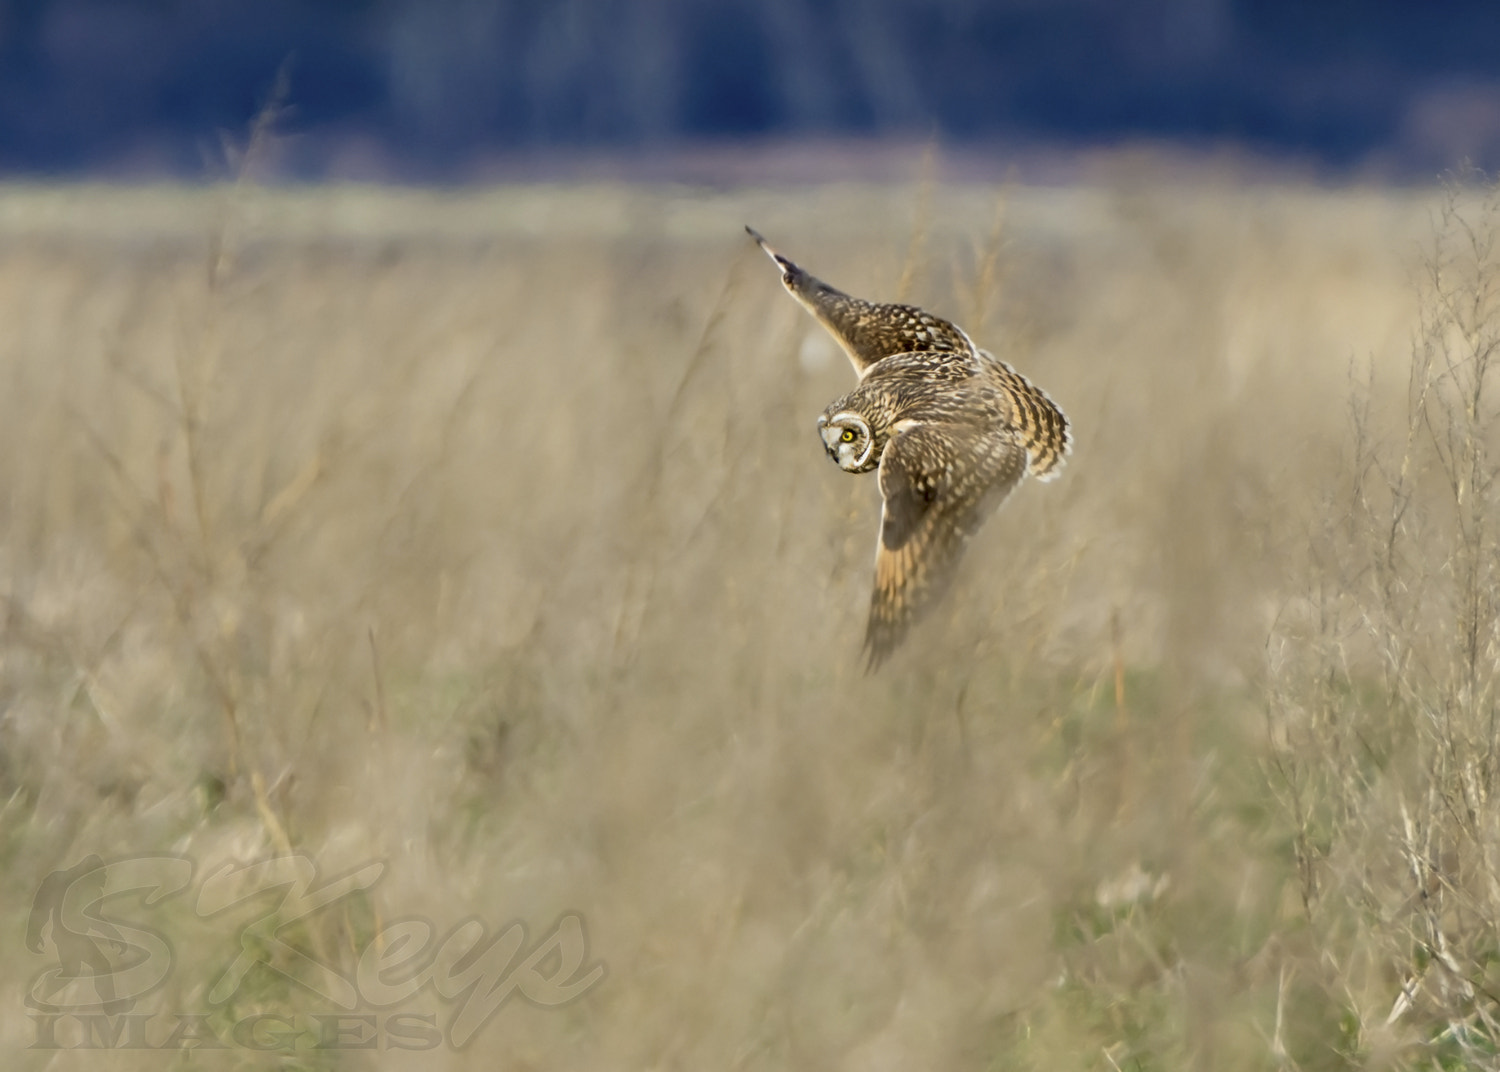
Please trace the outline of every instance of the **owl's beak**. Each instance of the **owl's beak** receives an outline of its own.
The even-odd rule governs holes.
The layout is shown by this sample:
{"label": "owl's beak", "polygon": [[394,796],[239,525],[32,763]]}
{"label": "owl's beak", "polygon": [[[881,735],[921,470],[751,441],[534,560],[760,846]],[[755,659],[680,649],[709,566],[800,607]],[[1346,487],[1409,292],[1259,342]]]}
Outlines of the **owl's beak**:
{"label": "owl's beak", "polygon": [[819,415],[817,423],[817,427],[819,436],[825,447],[825,451],[831,459],[837,460],[835,445],[831,442],[827,433],[828,425],[828,421],[826,415]]}

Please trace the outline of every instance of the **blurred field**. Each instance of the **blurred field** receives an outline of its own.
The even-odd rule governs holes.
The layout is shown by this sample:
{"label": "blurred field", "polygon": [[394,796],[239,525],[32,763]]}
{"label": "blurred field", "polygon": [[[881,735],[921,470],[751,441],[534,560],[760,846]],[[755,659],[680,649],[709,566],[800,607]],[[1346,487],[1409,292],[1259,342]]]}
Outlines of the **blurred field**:
{"label": "blurred field", "polygon": [[[537,933],[577,910],[606,980],[562,1010],[512,1000],[465,1051],[296,1050],[280,1067],[788,1069],[1428,1068],[1452,1019],[1421,1004],[1384,1024],[1422,951],[1375,945],[1357,897],[1308,881],[1341,830],[1288,803],[1289,784],[1355,814],[1337,778],[1285,773],[1303,687],[1267,651],[1326,651],[1284,632],[1323,582],[1317,543],[1352,464],[1350,401],[1374,367],[1373,421],[1401,418],[1436,194],[1171,182],[1143,167],[1089,188],[523,189],[450,195],[380,191],[9,189],[0,192],[0,835],[7,943],[0,966],[0,1046],[16,1068],[159,1068],[154,1052],[36,1050],[24,994],[46,962],[21,943],[32,896],[45,874],[86,857],[169,851],[211,868],[294,849],[332,876],[379,858],[389,868],[369,898],[330,909],[290,938],[351,973],[360,946],[389,919],[523,921]],[[877,486],[828,464],[812,422],[853,376],[741,231],[747,221],[821,277],[859,294],[925,302],[1034,377],[1074,418],[1077,450],[1060,482],[1022,487],[971,548],[957,593],[877,677],[858,665],[878,512]],[[258,967],[230,1009],[211,1009],[205,991],[239,949],[239,932],[165,903],[150,916],[176,947],[173,977],[136,1011],[326,1012],[310,992]],[[205,1067],[242,1067],[258,1055],[232,1048],[193,1055]],[[402,1007],[443,1017],[452,1007],[430,992]]]}

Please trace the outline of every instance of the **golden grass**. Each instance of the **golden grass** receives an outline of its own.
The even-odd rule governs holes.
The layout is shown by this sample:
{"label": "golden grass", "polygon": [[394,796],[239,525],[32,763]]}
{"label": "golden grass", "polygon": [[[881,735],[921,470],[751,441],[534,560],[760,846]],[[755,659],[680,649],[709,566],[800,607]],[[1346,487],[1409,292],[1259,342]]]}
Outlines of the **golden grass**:
{"label": "golden grass", "polygon": [[[1351,361],[1404,389],[1431,195],[1187,183],[1139,173],[1086,189],[834,188],[712,193],[609,187],[440,194],[360,189],[265,191],[11,188],[0,193],[0,825],[8,948],[0,972],[0,1044],[16,1067],[159,1067],[152,1052],[37,1050],[23,995],[46,961],[21,947],[30,898],[45,874],[89,854],[179,853],[199,869],[293,850],[333,875],[378,858],[389,867],[369,899],[328,911],[294,939],[345,971],[385,921],[420,915],[442,931],[469,917],[541,930],[576,910],[608,978],[564,1010],[513,1001],[465,1052],[295,1051],[289,1065],[557,1068],[1321,1068],[1424,1059],[1420,1032],[1379,1047],[1349,1022],[1357,1003],[1320,966],[1328,932],[1305,908],[1296,816],[1278,794],[1266,721],[1266,637],[1308,584],[1310,539],[1346,461]],[[747,221],[816,274],[861,295],[909,295],[963,322],[1057,397],[1076,423],[1076,452],[1060,482],[1023,487],[973,544],[956,595],[875,678],[858,669],[879,495],[825,461],[811,419],[852,379],[740,230]],[[177,949],[173,977],[136,1011],[211,1011],[206,990],[238,949],[239,931],[167,903],[152,916]],[[325,1012],[315,995],[259,968],[231,1011]],[[238,1068],[252,1053],[199,1051],[193,1061]],[[428,992],[402,1008],[446,1017],[452,1006]]]}

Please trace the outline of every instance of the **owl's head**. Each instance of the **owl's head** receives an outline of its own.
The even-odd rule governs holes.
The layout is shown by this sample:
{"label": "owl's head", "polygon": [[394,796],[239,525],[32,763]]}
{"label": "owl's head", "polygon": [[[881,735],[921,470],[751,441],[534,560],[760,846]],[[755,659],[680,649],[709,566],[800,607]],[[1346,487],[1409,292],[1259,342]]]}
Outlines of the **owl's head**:
{"label": "owl's head", "polygon": [[875,468],[879,461],[875,451],[875,440],[868,422],[856,412],[845,410],[820,416],[818,423],[819,434],[830,457],[845,471],[859,473]]}

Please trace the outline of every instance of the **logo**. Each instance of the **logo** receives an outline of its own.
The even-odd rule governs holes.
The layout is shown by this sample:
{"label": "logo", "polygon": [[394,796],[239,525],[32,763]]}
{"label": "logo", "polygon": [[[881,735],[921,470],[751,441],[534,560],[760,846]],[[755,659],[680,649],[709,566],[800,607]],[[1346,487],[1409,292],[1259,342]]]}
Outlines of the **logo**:
{"label": "logo", "polygon": [[[441,929],[430,920],[414,917],[386,922],[338,960],[310,940],[313,914],[372,890],[386,870],[384,861],[372,861],[341,875],[325,879],[310,856],[294,855],[220,866],[195,883],[193,861],[174,856],[139,856],[107,862],[92,854],[71,867],[51,873],[36,890],[26,928],[26,948],[49,963],[34,977],[26,997],[34,1027],[32,1049],[242,1048],[256,1050],[465,1048],[511,999],[518,997],[535,1008],[557,1008],[583,997],[606,977],[606,966],[590,960],[584,919],[566,911],[539,933],[518,920],[496,929],[474,916]],[[179,970],[168,932],[174,917],[237,939],[209,983],[202,1009],[167,1011],[147,1000]],[[258,972],[294,984],[281,1012],[239,999]],[[238,1017],[240,1007],[256,1006],[256,1012]]]}

